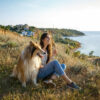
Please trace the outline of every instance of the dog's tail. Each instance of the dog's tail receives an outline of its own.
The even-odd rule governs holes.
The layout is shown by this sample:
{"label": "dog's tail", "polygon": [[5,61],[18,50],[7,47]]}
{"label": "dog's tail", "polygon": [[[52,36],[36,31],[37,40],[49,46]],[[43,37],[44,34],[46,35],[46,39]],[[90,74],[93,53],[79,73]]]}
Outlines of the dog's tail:
{"label": "dog's tail", "polygon": [[14,65],[13,71],[11,75],[9,76],[12,77],[16,77],[17,75],[17,65]]}

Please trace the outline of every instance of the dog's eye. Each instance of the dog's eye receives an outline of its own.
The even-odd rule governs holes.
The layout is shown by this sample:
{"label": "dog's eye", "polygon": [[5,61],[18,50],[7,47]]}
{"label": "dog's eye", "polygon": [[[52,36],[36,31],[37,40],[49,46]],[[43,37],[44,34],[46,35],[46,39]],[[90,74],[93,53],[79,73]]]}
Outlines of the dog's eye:
{"label": "dog's eye", "polygon": [[39,53],[36,54],[39,55]]}
{"label": "dog's eye", "polygon": [[40,57],[42,56],[38,53],[36,54]]}

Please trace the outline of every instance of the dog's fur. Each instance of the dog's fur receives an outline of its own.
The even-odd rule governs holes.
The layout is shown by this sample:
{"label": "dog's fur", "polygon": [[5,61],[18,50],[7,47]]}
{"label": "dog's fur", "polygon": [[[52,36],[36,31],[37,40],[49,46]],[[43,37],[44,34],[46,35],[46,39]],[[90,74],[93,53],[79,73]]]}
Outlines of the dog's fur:
{"label": "dog's fur", "polygon": [[16,77],[22,82],[22,86],[25,87],[26,87],[26,83],[28,80],[32,80],[32,81],[36,86],[37,84],[37,76],[41,63],[41,59],[38,55],[38,53],[45,53],[38,44],[31,42],[30,42],[28,46],[23,50],[20,56],[17,66],[14,67],[13,72],[11,75],[11,77]]}

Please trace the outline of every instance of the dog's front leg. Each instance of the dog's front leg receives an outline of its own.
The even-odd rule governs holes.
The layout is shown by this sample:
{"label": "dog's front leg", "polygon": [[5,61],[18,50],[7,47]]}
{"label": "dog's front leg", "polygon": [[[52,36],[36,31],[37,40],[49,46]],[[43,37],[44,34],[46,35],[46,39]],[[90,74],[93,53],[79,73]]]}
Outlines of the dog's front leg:
{"label": "dog's front leg", "polygon": [[22,87],[26,87],[26,80],[24,75],[20,73],[18,74],[18,78],[22,84]]}
{"label": "dog's front leg", "polygon": [[38,86],[37,81],[37,75],[33,74],[32,77],[32,81],[34,84],[34,85]]}
{"label": "dog's front leg", "polygon": [[38,86],[37,81],[36,77],[35,79],[34,77],[33,82],[35,85],[36,86]]}
{"label": "dog's front leg", "polygon": [[22,87],[26,87],[26,78],[24,74],[25,73],[20,73],[19,76],[19,80],[21,81],[22,85]]}
{"label": "dog's front leg", "polygon": [[26,87],[26,81],[25,77],[26,76],[22,77],[22,87]]}

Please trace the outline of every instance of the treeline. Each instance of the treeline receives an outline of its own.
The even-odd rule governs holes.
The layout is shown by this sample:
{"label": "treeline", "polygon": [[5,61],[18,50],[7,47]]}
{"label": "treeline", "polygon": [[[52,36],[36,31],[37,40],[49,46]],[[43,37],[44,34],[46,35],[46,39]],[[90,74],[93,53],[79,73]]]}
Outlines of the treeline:
{"label": "treeline", "polygon": [[63,29],[51,28],[39,28],[39,29],[43,31],[47,30],[45,31],[50,31],[54,34],[57,34],[65,36],[81,36],[86,35],[84,33],[76,30],[70,29]]}
{"label": "treeline", "polygon": [[0,25],[0,28],[2,28],[6,30],[10,30],[11,31],[20,33],[24,30],[28,30],[33,32],[37,30],[40,30],[42,32],[49,32],[53,34],[59,35],[59,37],[62,36],[81,36],[86,35],[84,33],[76,30],[70,29],[65,29],[51,28],[37,28],[33,26],[30,26],[26,24],[22,25],[24,24],[20,24],[18,25],[9,25],[3,26],[5,25]]}
{"label": "treeline", "polygon": [[32,31],[32,33],[35,29],[35,27],[33,26],[29,26],[26,24],[22,25],[24,24],[21,24],[17,25],[9,25],[3,26],[5,25],[0,25],[0,28],[5,30],[9,30],[13,32],[23,33],[22,32],[22,31],[27,30]]}

